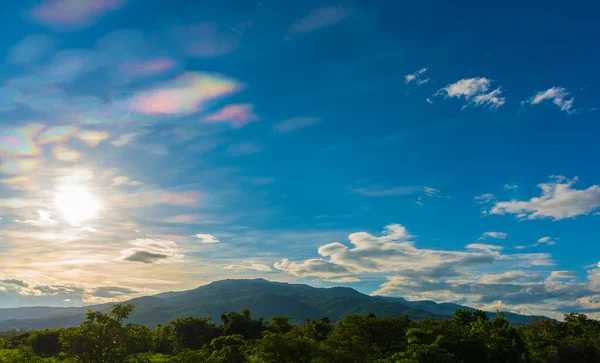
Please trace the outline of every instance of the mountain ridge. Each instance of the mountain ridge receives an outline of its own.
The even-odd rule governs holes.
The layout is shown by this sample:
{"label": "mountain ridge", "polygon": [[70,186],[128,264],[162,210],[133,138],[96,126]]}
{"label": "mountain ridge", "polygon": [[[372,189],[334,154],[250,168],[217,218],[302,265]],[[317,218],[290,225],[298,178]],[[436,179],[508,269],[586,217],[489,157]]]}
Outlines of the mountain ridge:
{"label": "mountain ridge", "polygon": [[[264,279],[226,279],[212,282],[191,290],[165,292],[149,296],[140,297],[126,301],[138,305],[129,321],[153,327],[158,324],[164,324],[173,319],[188,316],[207,316],[218,322],[222,313],[249,308],[253,316],[269,319],[275,316],[290,316],[292,320],[299,322],[312,318],[329,317],[332,322],[338,321],[348,314],[361,314],[372,312],[379,316],[397,316],[406,315],[417,320],[428,318],[441,319],[448,319],[456,309],[476,310],[470,307],[449,303],[438,303],[431,301],[411,301],[398,297],[374,296],[363,294],[349,287],[340,286],[321,288],[308,285],[269,281]],[[0,330],[20,329],[29,330],[76,326],[84,320],[86,309],[109,310],[110,303],[78,307],[57,308],[53,307],[40,307],[0,309]],[[525,324],[545,317],[521,315],[513,313],[504,313],[509,321],[519,324]],[[494,313],[488,312],[488,316],[493,319]]]}

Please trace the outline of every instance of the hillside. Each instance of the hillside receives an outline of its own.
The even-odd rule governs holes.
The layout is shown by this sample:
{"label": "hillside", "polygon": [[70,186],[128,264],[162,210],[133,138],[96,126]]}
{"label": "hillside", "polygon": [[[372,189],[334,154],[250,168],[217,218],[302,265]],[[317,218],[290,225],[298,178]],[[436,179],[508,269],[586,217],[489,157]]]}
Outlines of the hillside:
{"label": "hillside", "polygon": [[[453,304],[440,304],[430,301],[421,301],[411,302],[404,299],[365,295],[353,289],[344,287],[316,288],[308,285],[273,282],[261,279],[251,280],[221,280],[188,291],[164,293],[135,299],[128,301],[138,306],[129,321],[153,327],[159,323],[164,324],[175,318],[189,316],[209,316],[218,323],[223,312],[240,311],[245,308],[249,308],[253,316],[268,319],[274,316],[289,316],[298,323],[310,318],[328,317],[333,322],[338,321],[348,314],[362,314],[371,312],[379,316],[395,316],[408,315],[411,319],[419,320],[431,317],[435,319],[447,319],[456,308],[470,308]],[[0,330],[21,329],[29,330],[75,326],[83,321],[86,308],[62,308],[36,307],[34,308],[0,309]],[[507,313],[506,318],[513,323],[527,323],[541,318]],[[96,310],[108,310],[109,304],[89,306]]]}

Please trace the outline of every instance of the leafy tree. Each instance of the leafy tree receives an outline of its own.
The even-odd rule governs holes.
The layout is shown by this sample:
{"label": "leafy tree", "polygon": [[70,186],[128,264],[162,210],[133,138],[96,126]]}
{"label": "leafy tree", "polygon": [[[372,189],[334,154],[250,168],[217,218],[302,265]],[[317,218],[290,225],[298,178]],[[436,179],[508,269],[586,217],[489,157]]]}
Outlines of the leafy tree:
{"label": "leafy tree", "polygon": [[62,350],[62,346],[60,342],[60,338],[61,330],[57,329],[53,330],[34,331],[27,339],[27,343],[32,349],[35,354],[41,356],[55,356],[59,354]]}
{"label": "leafy tree", "polygon": [[164,336],[172,343],[174,350],[179,351],[185,349],[192,349],[196,350],[202,348],[205,344],[209,344],[211,341],[219,336],[221,332],[219,328],[208,318],[187,317],[171,321],[164,329]]}
{"label": "leafy tree", "polygon": [[306,323],[302,329],[302,334],[318,342],[325,340],[333,329],[333,327],[329,319],[330,318],[325,317],[320,319],[311,319],[306,321]]}
{"label": "leafy tree", "polygon": [[239,334],[228,335],[213,339],[213,340],[210,344],[212,351],[209,361],[216,363],[243,363],[247,361],[245,354],[245,345],[246,343],[243,336]]}
{"label": "leafy tree", "polygon": [[221,315],[222,324],[221,327],[224,335],[234,335],[238,334],[243,336],[246,339],[260,339],[262,333],[266,328],[266,327],[262,318],[254,319],[251,317],[249,309],[245,309],[240,313],[235,312],[225,313]]}
{"label": "leafy tree", "polygon": [[250,361],[255,362],[276,363],[281,362],[298,363],[311,362],[318,354],[318,349],[314,341],[296,332],[289,332],[284,334],[280,334],[269,331],[264,331],[262,339],[258,340],[252,345]]}

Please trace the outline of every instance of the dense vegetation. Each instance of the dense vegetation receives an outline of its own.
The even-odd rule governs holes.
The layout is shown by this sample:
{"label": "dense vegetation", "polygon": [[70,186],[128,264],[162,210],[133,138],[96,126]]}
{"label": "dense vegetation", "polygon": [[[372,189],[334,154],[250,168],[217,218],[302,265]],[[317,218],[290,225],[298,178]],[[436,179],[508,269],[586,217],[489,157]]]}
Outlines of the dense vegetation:
{"label": "dense vegetation", "polygon": [[252,318],[249,310],[222,314],[220,326],[208,318],[190,317],[175,319],[164,326],[158,325],[154,330],[138,324],[124,324],[134,308],[131,304],[116,304],[106,313],[89,310],[84,323],[73,328],[25,332],[12,331],[0,334],[0,362],[79,362],[83,363],[150,362],[233,362],[342,362],[432,362],[487,362],[600,362],[600,323],[581,314],[567,314],[563,322],[547,320],[524,326],[511,325],[500,312],[492,321],[482,311],[456,310],[452,319],[440,321],[431,320],[413,321],[406,316],[396,318],[377,317],[373,314],[349,315],[333,325],[328,318],[308,320],[300,326],[291,324],[289,317],[276,317],[268,321]]}

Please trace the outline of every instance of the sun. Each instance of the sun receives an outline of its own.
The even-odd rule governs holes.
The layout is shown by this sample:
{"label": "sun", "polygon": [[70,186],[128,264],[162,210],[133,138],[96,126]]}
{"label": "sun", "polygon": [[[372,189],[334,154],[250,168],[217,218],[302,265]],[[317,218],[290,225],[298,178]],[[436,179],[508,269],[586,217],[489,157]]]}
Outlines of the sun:
{"label": "sun", "polygon": [[55,200],[56,208],[64,220],[74,226],[80,226],[82,222],[95,218],[100,208],[100,204],[88,191],[84,186],[78,185],[70,185],[60,187],[56,195]]}

